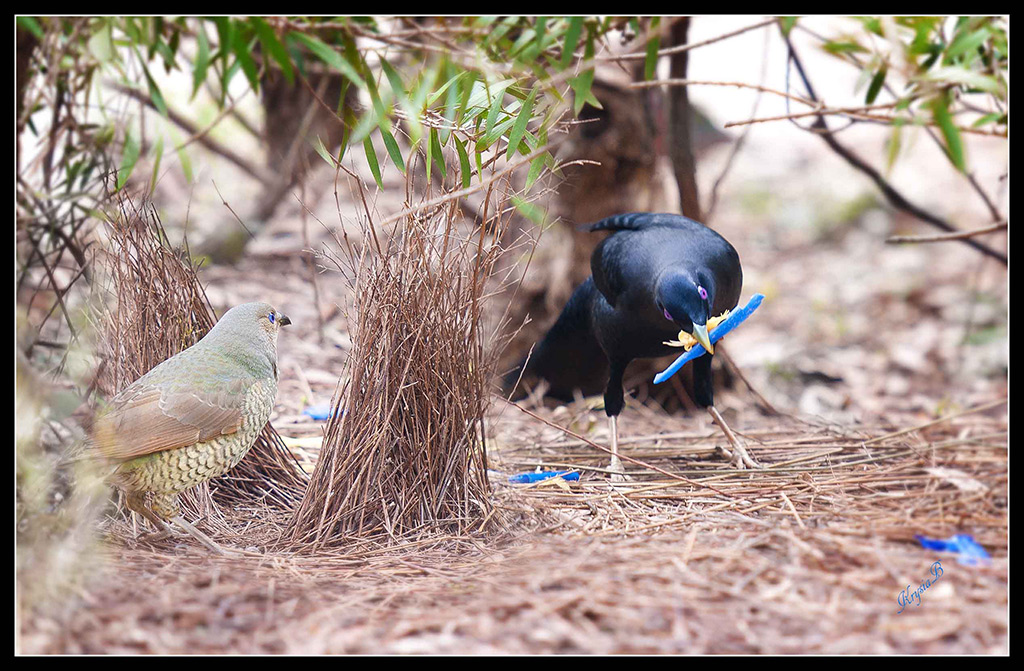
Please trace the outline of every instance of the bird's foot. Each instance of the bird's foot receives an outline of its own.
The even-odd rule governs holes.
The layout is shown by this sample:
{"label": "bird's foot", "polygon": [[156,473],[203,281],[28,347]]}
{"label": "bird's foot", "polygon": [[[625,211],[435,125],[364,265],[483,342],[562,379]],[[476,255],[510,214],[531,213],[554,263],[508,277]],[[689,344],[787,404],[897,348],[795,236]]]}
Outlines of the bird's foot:
{"label": "bird's foot", "polygon": [[763,468],[747,451],[741,442],[737,441],[734,445],[735,450],[734,458],[734,462],[737,468],[740,469],[747,467],[753,469],[759,469]]}
{"label": "bird's foot", "polygon": [[625,472],[622,462],[617,455],[613,455],[609,466],[610,476],[610,481],[613,483],[623,483],[631,481],[633,478],[627,474]]}
{"label": "bird's foot", "polygon": [[746,468],[757,469],[763,468],[747,451],[742,442],[738,439],[714,406],[709,406],[708,410],[713,420],[722,430],[733,449],[732,452],[721,447],[737,470]]}
{"label": "bird's foot", "polygon": [[142,535],[136,538],[137,541],[149,544],[153,544],[167,539],[168,538],[180,537],[181,534],[165,527],[157,532]]}
{"label": "bird's foot", "polygon": [[721,445],[717,447],[734,468],[741,470],[747,468],[758,469],[763,468],[757,461],[753,459],[741,444],[735,444],[731,450]]}

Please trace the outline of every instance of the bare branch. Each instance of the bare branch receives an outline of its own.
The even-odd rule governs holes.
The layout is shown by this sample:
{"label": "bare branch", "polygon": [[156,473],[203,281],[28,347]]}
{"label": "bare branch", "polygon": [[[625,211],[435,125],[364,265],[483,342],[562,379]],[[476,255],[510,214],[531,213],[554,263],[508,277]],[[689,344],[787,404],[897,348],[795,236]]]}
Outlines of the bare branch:
{"label": "bare branch", "polygon": [[1008,230],[1008,222],[1002,221],[989,226],[971,230],[945,234],[939,234],[927,236],[893,236],[886,239],[886,243],[896,244],[899,243],[928,243],[967,239],[975,236],[987,234],[1002,230]]}

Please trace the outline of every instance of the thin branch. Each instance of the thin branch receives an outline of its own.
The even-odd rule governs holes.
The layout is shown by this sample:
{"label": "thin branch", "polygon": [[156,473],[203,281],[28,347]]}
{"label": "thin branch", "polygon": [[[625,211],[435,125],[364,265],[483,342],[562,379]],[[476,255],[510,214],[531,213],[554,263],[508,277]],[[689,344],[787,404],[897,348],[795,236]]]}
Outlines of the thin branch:
{"label": "thin branch", "polygon": [[[841,108],[830,108],[819,104],[816,109],[809,111],[724,123],[725,128],[773,121],[788,120],[811,116],[834,115],[842,115],[861,120],[870,121],[875,121],[890,125],[896,121],[919,126],[931,126],[937,124],[933,121],[917,117],[904,117],[900,116],[871,114],[863,111],[869,107],[862,106]],[[979,135],[1008,138],[1008,131],[991,130],[964,126],[955,126],[960,132]],[[893,108],[897,102],[869,106],[873,108]]]}
{"label": "thin branch", "polygon": [[886,239],[886,243],[925,243],[942,242],[954,240],[961,240],[1002,230],[1008,230],[1008,222],[1002,221],[986,227],[954,233],[930,235],[931,236],[893,236]]}
{"label": "thin branch", "polygon": [[[721,41],[777,22],[777,18],[773,17],[752,25],[699,42],[684,44],[662,49],[657,52],[657,57],[673,55]],[[593,60],[606,61],[643,60],[647,58],[646,52],[633,52],[619,55],[598,56]]]}

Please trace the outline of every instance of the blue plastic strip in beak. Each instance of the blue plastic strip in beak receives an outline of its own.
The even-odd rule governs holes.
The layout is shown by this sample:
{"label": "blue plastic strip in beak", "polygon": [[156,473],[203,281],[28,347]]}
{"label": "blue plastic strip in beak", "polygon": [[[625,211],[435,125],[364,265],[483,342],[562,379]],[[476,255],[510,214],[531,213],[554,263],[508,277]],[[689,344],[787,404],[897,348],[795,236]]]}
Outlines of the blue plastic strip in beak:
{"label": "blue plastic strip in beak", "polygon": [[[722,323],[709,334],[711,344],[715,343],[745,321],[760,305],[765,297],[761,294],[754,294],[745,306],[732,312]],[[700,344],[696,344],[693,348],[681,355],[667,368],[654,377],[654,383],[659,384],[667,380],[688,362],[706,353],[705,348]]]}

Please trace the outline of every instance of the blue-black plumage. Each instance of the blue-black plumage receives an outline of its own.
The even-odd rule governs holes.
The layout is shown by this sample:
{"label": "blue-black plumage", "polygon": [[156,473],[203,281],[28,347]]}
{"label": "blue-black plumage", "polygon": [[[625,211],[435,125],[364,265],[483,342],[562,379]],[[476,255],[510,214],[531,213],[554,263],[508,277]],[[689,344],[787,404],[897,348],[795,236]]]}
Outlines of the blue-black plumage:
{"label": "blue-black plumage", "polygon": [[[584,383],[598,375],[605,378],[605,411],[611,420],[612,452],[617,455],[617,418],[624,406],[623,375],[632,359],[663,356],[679,351],[665,344],[682,330],[694,336],[708,352],[694,361],[694,402],[708,409],[749,465],[754,465],[714,409],[711,362],[714,351],[707,332],[707,319],[737,307],[742,286],[742,270],[737,250],[720,234],[696,221],[677,214],[629,213],[606,218],[590,226],[590,231],[607,231],[612,234],[600,243],[591,256],[592,277],[578,287],[528,363],[526,372],[548,380],[552,396],[570,398],[574,387],[585,388]],[[619,460],[613,455],[613,470]]]}

